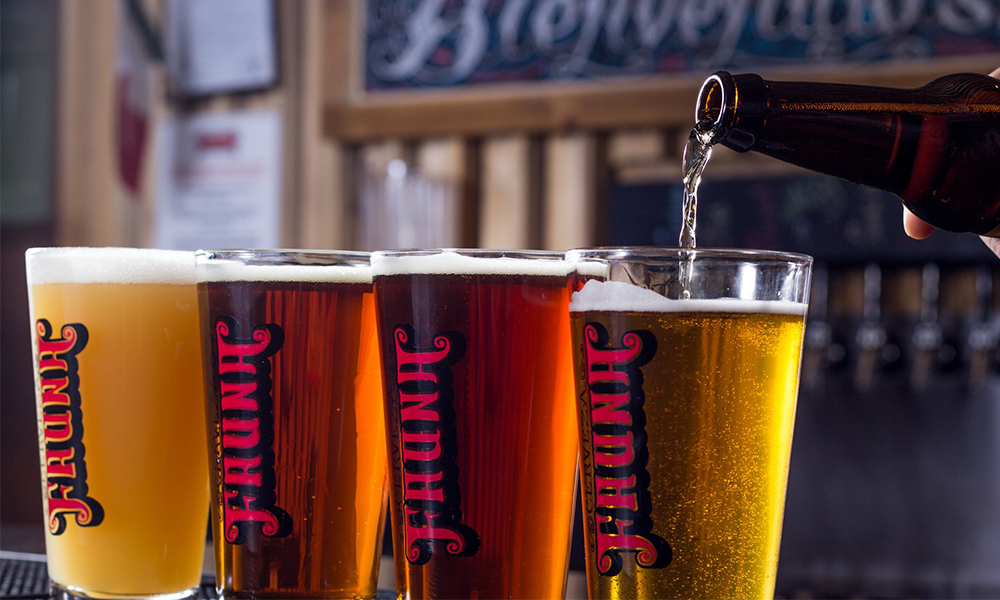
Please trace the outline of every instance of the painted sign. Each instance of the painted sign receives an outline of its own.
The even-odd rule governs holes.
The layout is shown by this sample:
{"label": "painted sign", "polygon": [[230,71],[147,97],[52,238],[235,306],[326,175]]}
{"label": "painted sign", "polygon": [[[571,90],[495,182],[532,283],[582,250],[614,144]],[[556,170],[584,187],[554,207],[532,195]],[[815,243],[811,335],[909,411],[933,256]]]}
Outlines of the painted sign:
{"label": "painted sign", "polygon": [[748,70],[775,65],[855,63],[1000,53],[1000,0],[397,0],[366,0],[365,85],[368,90],[444,87],[489,83],[634,77],[691,71],[700,72],[722,68]]}

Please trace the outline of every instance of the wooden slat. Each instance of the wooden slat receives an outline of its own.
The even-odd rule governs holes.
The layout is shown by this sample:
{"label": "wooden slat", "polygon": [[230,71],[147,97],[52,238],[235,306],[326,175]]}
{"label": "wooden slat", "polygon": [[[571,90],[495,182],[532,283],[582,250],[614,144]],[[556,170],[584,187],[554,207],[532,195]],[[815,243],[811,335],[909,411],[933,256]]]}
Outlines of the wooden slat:
{"label": "wooden slat", "polygon": [[361,87],[361,61],[360,52],[364,27],[363,15],[364,4],[356,0],[323,0],[324,12],[320,24],[323,29],[320,33],[323,45],[322,83],[326,105],[346,103],[357,96]]}
{"label": "wooden slat", "polygon": [[372,198],[368,186],[378,186],[386,178],[389,164],[396,160],[404,160],[408,149],[398,140],[387,140],[379,143],[367,144],[356,149],[353,153],[350,193],[353,203],[353,237],[356,247],[366,250],[375,250],[386,244],[383,240],[384,234],[379,234],[390,225],[372,217],[375,204],[364,205],[365,202],[378,202],[377,197]]}
{"label": "wooden slat", "polygon": [[69,245],[122,245],[128,243],[128,230],[135,207],[130,205],[117,182],[114,111],[115,78],[114,64],[117,24],[117,4],[109,2],[89,3],[68,2],[60,4],[58,87],[59,94],[56,139],[56,203],[57,243]]}
{"label": "wooden slat", "polygon": [[303,140],[309,134],[299,128],[304,119],[303,112],[309,109],[298,101],[299,89],[303,82],[303,63],[301,55],[309,41],[303,38],[305,24],[302,18],[305,12],[305,4],[277,2],[276,6],[278,34],[277,39],[279,67],[282,77],[280,88],[261,94],[261,101],[271,103],[282,112],[281,146],[280,225],[280,242],[283,247],[299,247],[303,245],[298,241],[300,217],[303,217],[303,162],[306,158]]}
{"label": "wooden slat", "polygon": [[446,225],[450,242],[442,245],[463,246],[463,223],[466,210],[464,199],[467,161],[465,140],[459,137],[430,139],[419,144],[416,149],[416,166],[421,174],[427,178],[444,182],[450,189],[453,206],[451,223]]}
{"label": "wooden slat", "polygon": [[[409,138],[447,135],[488,135],[519,132],[567,132],[580,129],[607,130],[649,127],[677,127],[692,123],[696,95],[707,73],[659,76],[641,82],[549,83],[494,86],[438,91],[360,93],[348,100],[331,100],[326,109],[324,126],[327,134],[337,139],[359,141],[395,136]],[[768,79],[827,81],[896,87],[917,87],[940,75],[958,71],[991,72],[1000,62],[1000,54],[975,57],[940,58],[928,61],[837,66],[806,65],[769,69],[760,73]]]}
{"label": "wooden slat", "polygon": [[[575,84],[553,84],[536,87],[514,86],[484,90],[458,90],[445,93],[428,92],[424,93],[372,94],[354,104],[329,105],[326,112],[325,131],[334,138],[352,141],[361,141],[391,136],[413,138],[453,135],[473,136],[512,133],[559,132],[577,129],[612,129],[664,124],[693,119],[693,107],[699,82],[687,77],[684,82],[627,84],[622,89],[615,85]],[[627,101],[623,100],[622,93],[627,93]]]}
{"label": "wooden slat", "polygon": [[[706,169],[705,177],[710,177],[712,181],[718,181],[737,178],[790,177],[809,174],[806,169],[754,152],[739,153],[717,144],[713,149],[712,157]],[[668,156],[660,161],[652,163],[627,163],[618,167],[615,171],[616,181],[632,184],[647,182],[680,181],[682,160],[679,154]]]}
{"label": "wooden slat", "polygon": [[482,144],[479,138],[465,139],[465,177],[462,192],[462,206],[459,245],[466,248],[475,248],[479,246],[479,230],[481,201],[480,192],[480,177],[482,170]]}
{"label": "wooden slat", "polygon": [[345,184],[345,160],[343,147],[322,135],[322,108],[325,95],[323,75],[331,62],[339,63],[336,57],[326,57],[325,25],[327,20],[338,16],[334,8],[346,2],[327,2],[323,0],[304,0],[300,16],[302,68],[297,101],[299,106],[299,143],[302,150],[302,159],[299,163],[300,187],[299,191],[300,203],[298,218],[298,246],[309,248],[343,249],[349,246],[349,231],[347,188]]}
{"label": "wooden slat", "polygon": [[530,196],[530,141],[526,135],[512,135],[485,139],[483,146],[482,213],[479,230],[479,243],[482,248],[507,249],[528,248],[531,244],[530,219],[531,215]]}
{"label": "wooden slat", "polygon": [[360,166],[362,170],[361,177],[372,175],[383,177],[389,164],[394,160],[405,158],[406,150],[401,140],[386,140],[378,143],[367,144],[360,149]]}
{"label": "wooden slat", "polygon": [[645,129],[641,130],[631,130],[613,133],[608,137],[607,159],[609,164],[613,169],[629,165],[648,165],[663,161],[667,155],[664,137],[660,129]]}
{"label": "wooden slat", "polygon": [[416,150],[416,166],[428,178],[442,179],[459,184],[464,180],[465,158],[465,147],[464,140],[459,137],[430,139],[419,144]]}
{"label": "wooden slat", "polygon": [[592,136],[581,133],[553,136],[546,141],[545,159],[546,165],[543,228],[543,247],[552,250],[565,250],[576,247],[593,245],[595,177],[595,144]]}

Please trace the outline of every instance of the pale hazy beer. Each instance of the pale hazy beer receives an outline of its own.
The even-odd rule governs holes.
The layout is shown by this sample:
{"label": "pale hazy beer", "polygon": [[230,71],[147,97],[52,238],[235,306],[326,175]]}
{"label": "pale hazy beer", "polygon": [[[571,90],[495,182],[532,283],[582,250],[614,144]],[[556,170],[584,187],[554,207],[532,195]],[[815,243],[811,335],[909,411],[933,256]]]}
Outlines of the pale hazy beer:
{"label": "pale hazy beer", "polygon": [[[623,279],[615,281],[592,280],[574,294],[570,307],[580,424],[581,467],[588,580],[591,598],[768,598],[773,596],[797,388],[805,310],[805,291],[794,286],[807,285],[808,260],[795,269],[780,265],[780,257],[739,256],[726,260],[703,250],[694,260],[693,299],[669,299],[657,290],[674,272],[657,273],[658,262],[671,263],[668,256],[620,256],[607,262],[609,276]],[[743,298],[713,297],[713,290],[737,290]],[[782,288],[790,300],[776,300],[767,293]],[[634,281],[648,281],[650,290]],[[781,283],[797,277],[800,283]]]}
{"label": "pale hazy beer", "polygon": [[208,499],[200,341],[193,253],[113,248],[52,248],[29,250],[26,254],[39,426],[48,569],[58,595],[145,597],[194,594],[201,577]]}
{"label": "pale hazy beer", "polygon": [[404,253],[374,253],[373,266],[385,389],[385,406],[391,474],[390,499],[398,598],[560,598],[564,596],[573,509],[577,447],[568,312],[568,265],[561,254],[476,251],[420,251]]}
{"label": "pale hazy beer", "polygon": [[384,519],[386,462],[380,371],[370,267],[367,253],[230,251],[198,253],[198,271],[206,376],[214,548],[218,590],[224,598],[375,598]]}

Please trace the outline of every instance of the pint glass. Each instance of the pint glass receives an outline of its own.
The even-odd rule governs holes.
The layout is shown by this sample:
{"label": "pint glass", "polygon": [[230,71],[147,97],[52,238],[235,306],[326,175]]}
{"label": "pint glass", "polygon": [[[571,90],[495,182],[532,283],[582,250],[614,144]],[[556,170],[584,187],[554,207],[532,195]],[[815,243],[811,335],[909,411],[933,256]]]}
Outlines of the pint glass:
{"label": "pint glass", "polygon": [[201,310],[208,422],[209,466],[217,587],[223,598],[375,598],[384,517],[386,461],[379,366],[369,257],[367,253],[228,251],[197,253],[198,292]]}
{"label": "pint glass", "polygon": [[56,598],[192,598],[200,581],[208,503],[201,358],[193,254],[184,252],[115,248],[38,248],[25,253],[31,318],[49,573]]}
{"label": "pint glass", "polygon": [[570,305],[580,429],[581,463],[588,583],[590,598],[765,598],[773,596],[811,263],[808,256],[762,252],[696,250],[683,257],[674,249],[601,249],[570,252],[582,289],[574,292]]}
{"label": "pint glass", "polygon": [[391,468],[390,501],[398,598],[560,598],[564,596],[574,492],[577,449],[568,312],[568,265],[560,252],[429,251],[375,252],[372,259],[383,370],[389,461]]}

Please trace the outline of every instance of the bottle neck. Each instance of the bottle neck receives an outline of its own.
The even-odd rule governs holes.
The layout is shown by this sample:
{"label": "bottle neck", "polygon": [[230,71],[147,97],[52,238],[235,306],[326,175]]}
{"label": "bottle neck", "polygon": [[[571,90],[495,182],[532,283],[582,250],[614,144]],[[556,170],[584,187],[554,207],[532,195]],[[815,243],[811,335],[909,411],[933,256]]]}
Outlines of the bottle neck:
{"label": "bottle neck", "polygon": [[804,168],[894,193],[919,217],[937,227],[951,231],[991,232],[1000,224],[1000,172],[996,169],[1000,128],[1000,82],[985,75],[959,74],[944,76],[918,89],[903,89],[831,83],[766,81],[754,74],[737,75],[721,72],[712,75],[702,86],[696,110],[696,130],[703,143],[720,144],[742,153],[752,150]]}
{"label": "bottle neck", "polygon": [[759,142],[762,134],[768,110],[768,91],[765,81],[756,74],[733,75],[723,70],[709,77],[701,88],[698,99],[696,113],[696,129],[708,138],[711,144],[720,143],[736,151],[745,152],[753,149]]}

